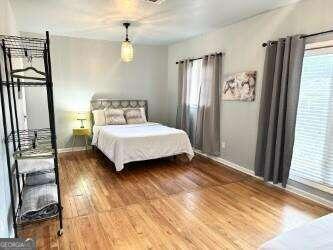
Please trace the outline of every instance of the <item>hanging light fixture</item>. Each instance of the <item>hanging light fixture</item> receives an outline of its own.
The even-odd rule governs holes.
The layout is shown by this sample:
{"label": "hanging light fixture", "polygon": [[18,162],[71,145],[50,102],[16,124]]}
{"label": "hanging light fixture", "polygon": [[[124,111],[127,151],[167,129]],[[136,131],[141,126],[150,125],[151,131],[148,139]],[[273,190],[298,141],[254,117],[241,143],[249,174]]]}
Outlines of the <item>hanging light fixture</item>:
{"label": "hanging light fixture", "polygon": [[124,41],[122,42],[121,51],[121,57],[122,61],[127,62],[131,62],[133,59],[133,46],[128,37],[128,28],[130,25],[130,23],[123,23],[123,25],[126,29],[126,37]]}

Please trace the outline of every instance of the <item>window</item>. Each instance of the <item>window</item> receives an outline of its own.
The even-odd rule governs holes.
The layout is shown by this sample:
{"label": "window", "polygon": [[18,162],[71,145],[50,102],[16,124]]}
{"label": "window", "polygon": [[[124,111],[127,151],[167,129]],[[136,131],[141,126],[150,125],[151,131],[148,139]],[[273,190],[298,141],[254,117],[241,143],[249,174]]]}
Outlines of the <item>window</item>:
{"label": "window", "polygon": [[193,66],[191,70],[191,76],[190,74],[191,80],[189,85],[189,89],[188,94],[189,95],[188,100],[190,106],[193,107],[197,107],[198,105],[199,94],[202,77],[202,59],[198,59],[200,60],[194,60],[193,62]]}
{"label": "window", "polygon": [[313,47],[312,45],[311,49],[307,49],[304,58],[297,115],[295,137],[294,149],[290,173],[290,179],[318,188],[333,194],[333,51],[332,46]]}

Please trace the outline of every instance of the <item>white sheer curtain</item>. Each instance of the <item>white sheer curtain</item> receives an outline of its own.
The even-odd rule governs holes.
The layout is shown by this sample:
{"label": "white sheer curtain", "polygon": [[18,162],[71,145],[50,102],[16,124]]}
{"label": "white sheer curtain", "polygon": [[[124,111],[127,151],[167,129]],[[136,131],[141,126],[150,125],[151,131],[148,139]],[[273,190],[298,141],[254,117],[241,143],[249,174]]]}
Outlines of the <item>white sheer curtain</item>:
{"label": "white sheer curtain", "polygon": [[178,92],[179,94],[178,99],[177,122],[177,127],[187,132],[192,143],[193,144],[195,140],[195,131],[197,116],[199,93],[201,82],[202,60],[186,60],[179,64],[179,77],[178,75],[179,87]]}

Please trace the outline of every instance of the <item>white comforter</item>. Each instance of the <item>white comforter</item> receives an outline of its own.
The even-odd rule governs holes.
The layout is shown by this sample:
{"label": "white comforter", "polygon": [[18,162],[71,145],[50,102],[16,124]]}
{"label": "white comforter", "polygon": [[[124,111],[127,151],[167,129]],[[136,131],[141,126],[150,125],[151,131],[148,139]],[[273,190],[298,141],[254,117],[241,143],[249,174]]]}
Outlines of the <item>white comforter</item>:
{"label": "white comforter", "polygon": [[190,161],[194,155],[188,136],[184,131],[169,127],[156,123],[146,123],[144,124],[122,125],[94,126],[93,131],[93,137],[92,144],[98,147],[110,160],[114,162],[117,171],[121,171],[124,167],[124,164],[129,162],[153,159],[186,153]]}
{"label": "white comforter", "polygon": [[267,242],[258,249],[263,250],[333,250],[333,213],[330,214],[325,216],[308,223],[304,225],[286,232]]}

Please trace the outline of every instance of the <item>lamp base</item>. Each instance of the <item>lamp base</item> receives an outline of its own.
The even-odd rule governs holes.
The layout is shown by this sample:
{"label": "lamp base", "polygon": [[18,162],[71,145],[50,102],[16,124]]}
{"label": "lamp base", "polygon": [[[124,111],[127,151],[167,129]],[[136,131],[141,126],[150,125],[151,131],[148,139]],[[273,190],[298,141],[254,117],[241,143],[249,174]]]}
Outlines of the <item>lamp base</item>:
{"label": "lamp base", "polygon": [[82,122],[86,119],[77,119],[81,121],[81,125],[80,128],[84,128],[84,122]]}

